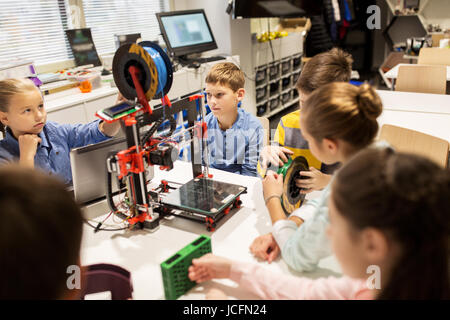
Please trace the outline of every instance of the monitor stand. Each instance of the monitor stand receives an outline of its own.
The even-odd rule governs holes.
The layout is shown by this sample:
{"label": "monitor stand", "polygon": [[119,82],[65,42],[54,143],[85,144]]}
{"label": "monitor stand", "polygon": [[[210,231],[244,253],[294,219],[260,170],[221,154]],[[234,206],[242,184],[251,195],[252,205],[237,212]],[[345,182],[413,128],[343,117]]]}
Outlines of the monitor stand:
{"label": "monitor stand", "polygon": [[190,57],[187,55],[182,55],[184,56],[180,56],[177,58],[180,63],[182,66],[195,67],[199,67],[201,64],[214,61],[225,60],[226,58],[222,56],[201,57]]}

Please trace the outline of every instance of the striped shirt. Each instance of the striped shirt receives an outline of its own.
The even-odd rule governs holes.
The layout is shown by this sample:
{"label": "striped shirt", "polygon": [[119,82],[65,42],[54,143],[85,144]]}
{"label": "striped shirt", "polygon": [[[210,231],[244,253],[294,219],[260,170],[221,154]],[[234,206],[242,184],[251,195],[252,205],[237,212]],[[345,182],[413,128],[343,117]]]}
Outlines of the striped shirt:
{"label": "striped shirt", "polygon": [[212,112],[206,116],[205,121],[207,124],[207,140],[209,155],[209,165],[213,168],[248,176],[256,176],[256,168],[260,152],[263,145],[264,132],[261,124],[257,118],[239,107],[238,112],[238,116],[235,122],[230,129],[224,130],[220,129],[217,119]]}

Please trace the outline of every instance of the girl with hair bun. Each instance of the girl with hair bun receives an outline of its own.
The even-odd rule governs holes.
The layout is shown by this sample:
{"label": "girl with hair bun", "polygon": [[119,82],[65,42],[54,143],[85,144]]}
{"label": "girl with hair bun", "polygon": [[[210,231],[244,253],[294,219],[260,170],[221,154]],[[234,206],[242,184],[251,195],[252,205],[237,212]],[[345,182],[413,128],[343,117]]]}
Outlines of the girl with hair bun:
{"label": "girl with hair bun", "polygon": [[[372,144],[378,131],[377,117],[382,113],[382,103],[378,95],[370,85],[364,84],[359,87],[343,82],[335,82],[326,85],[314,91],[307,99],[302,107],[302,115],[299,120],[303,136],[307,140],[312,154],[323,163],[328,164],[340,162],[344,165],[354,154]],[[286,217],[280,201],[283,190],[283,175],[270,174],[263,181],[264,197],[273,224],[272,239],[263,239],[269,243],[262,244],[253,242],[252,246],[262,248],[269,248],[269,252],[255,252],[256,256],[262,258],[266,255],[271,255],[270,263],[280,251],[285,262],[292,268],[298,271],[311,271],[315,269],[319,261],[332,254],[329,241],[326,235],[326,228],[329,222],[328,211],[328,200],[330,192],[330,184],[322,190],[319,197],[308,201],[290,215],[309,216],[298,228],[296,223]]]}
{"label": "girl with hair bun", "polygon": [[[344,167],[339,170],[331,183],[330,210],[330,226],[326,229],[344,276],[339,278],[334,277],[311,279],[276,273],[260,264],[234,261],[209,254],[193,261],[189,271],[189,278],[194,281],[201,282],[216,278],[229,278],[239,283],[241,287],[265,299],[446,299],[450,298],[448,253],[450,226],[450,172],[427,159],[416,155],[395,152],[389,148],[367,148],[350,159]],[[224,293],[216,289],[207,295],[213,299],[226,298]],[[374,116],[377,112],[373,108],[370,114]]]}

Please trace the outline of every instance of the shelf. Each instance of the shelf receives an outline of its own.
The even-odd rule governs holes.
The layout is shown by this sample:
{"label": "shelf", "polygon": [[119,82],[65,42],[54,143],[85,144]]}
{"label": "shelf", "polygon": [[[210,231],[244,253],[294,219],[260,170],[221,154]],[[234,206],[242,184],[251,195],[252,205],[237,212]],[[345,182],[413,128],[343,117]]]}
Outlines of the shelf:
{"label": "shelf", "polygon": [[299,102],[299,98],[298,97],[293,100],[292,100],[287,103],[276,109],[271,111],[271,112],[261,115],[268,118],[269,118],[278,113],[286,109],[294,104]]}
{"label": "shelf", "polygon": [[419,5],[419,9],[417,13],[413,14],[404,14],[396,15],[395,12],[395,5],[390,0],[386,0],[386,2],[391,11],[394,16],[407,16],[420,15],[421,12],[425,9],[428,4],[429,0],[421,0]]}

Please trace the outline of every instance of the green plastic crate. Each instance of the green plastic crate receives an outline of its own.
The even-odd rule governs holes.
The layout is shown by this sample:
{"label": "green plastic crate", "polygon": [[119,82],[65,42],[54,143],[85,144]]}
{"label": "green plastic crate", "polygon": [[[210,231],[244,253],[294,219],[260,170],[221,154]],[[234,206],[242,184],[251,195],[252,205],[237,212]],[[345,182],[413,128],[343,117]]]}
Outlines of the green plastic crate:
{"label": "green plastic crate", "polygon": [[174,300],[181,296],[197,284],[188,278],[188,269],[193,259],[198,258],[208,253],[212,252],[211,239],[205,235],[201,235],[200,237],[180,250],[161,264],[161,269],[166,300]]}

